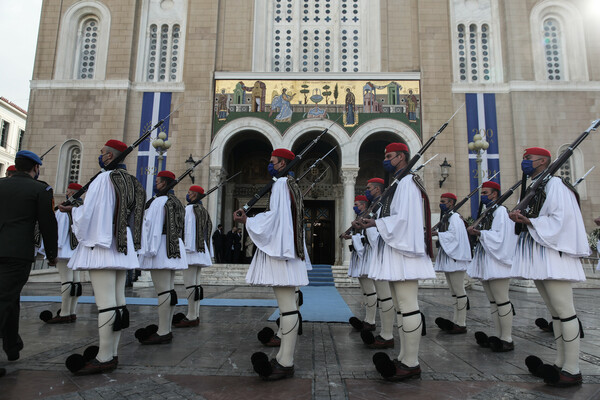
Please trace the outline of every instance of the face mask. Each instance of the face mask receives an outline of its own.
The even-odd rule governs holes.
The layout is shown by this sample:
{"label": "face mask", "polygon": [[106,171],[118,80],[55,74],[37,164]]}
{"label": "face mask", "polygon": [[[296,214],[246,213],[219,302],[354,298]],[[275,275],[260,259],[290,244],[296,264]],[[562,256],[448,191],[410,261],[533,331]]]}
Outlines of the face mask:
{"label": "face mask", "polygon": [[491,201],[488,197],[487,195],[482,195],[480,199],[481,203],[487,206],[487,205],[492,202]]}
{"label": "face mask", "polygon": [[354,211],[357,215],[360,214],[361,211],[360,210],[357,206],[355,206],[353,207]]}
{"label": "face mask", "polygon": [[103,155],[99,155],[98,160],[100,168],[104,169],[105,167],[105,165],[103,161]]}
{"label": "face mask", "polygon": [[188,203],[192,203],[192,201],[189,194],[186,194],[186,200]]}
{"label": "face mask", "polygon": [[388,172],[392,173],[395,171],[396,167],[393,166],[391,162],[391,160],[384,160],[383,163],[383,167],[386,172]]}
{"label": "face mask", "polygon": [[39,173],[40,175],[39,170],[39,166],[38,169],[34,177],[34,180],[37,180],[39,177]]}
{"label": "face mask", "polygon": [[274,177],[278,174],[278,172],[275,168],[273,163],[269,163],[267,168],[270,175]]}
{"label": "face mask", "polygon": [[439,207],[442,213],[444,213],[448,211],[448,205],[446,204],[439,204]]}
{"label": "face mask", "polygon": [[369,201],[373,201],[374,197],[371,193],[369,189],[365,190],[365,195]]}
{"label": "face mask", "polygon": [[533,161],[531,160],[522,160],[521,164],[521,168],[524,174],[528,176],[530,176],[535,172],[535,168],[533,166]]}

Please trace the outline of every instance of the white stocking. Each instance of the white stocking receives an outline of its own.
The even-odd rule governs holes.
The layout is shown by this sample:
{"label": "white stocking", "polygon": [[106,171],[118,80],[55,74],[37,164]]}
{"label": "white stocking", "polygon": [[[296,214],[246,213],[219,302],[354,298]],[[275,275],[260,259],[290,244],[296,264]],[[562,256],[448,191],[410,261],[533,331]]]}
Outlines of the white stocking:
{"label": "white stocking", "polygon": [[[79,296],[72,296],[71,298],[70,311],[70,315],[75,315],[76,313],[78,302]],[[80,271],[72,271],[73,273],[73,282],[81,284],[80,273]]]}
{"label": "white stocking", "polygon": [[383,339],[388,340],[393,339],[393,329],[395,313],[394,304],[390,287],[390,282],[388,281],[374,280],[378,300],[381,323],[381,329],[379,334]]}
{"label": "white stocking", "polygon": [[418,280],[411,280],[409,281],[397,281],[391,282],[392,289],[392,294],[395,298],[402,315],[401,341],[400,345],[402,350],[402,358],[397,358],[400,362],[409,367],[413,367],[419,365],[418,355],[422,329],[422,317],[419,311],[418,298]]}
{"label": "white stocking", "polygon": [[[90,270],[90,277],[98,310],[116,307],[117,305],[116,287],[117,277],[117,271],[104,269],[102,270]],[[114,355],[114,350],[116,338],[113,330],[113,326],[115,319],[116,311],[112,311],[102,312],[98,314],[99,337],[99,351],[96,359],[101,362],[111,361]]]}
{"label": "white stocking", "polygon": [[509,284],[510,280],[507,278],[505,279],[496,279],[488,281],[490,289],[495,300],[497,309],[497,314],[500,327],[500,333],[499,338],[507,342],[512,342],[512,335],[511,337],[513,321],[513,306],[509,299]]}
{"label": "white stocking", "polygon": [[490,303],[490,311],[495,330],[495,336],[499,338],[502,334],[501,326],[500,325],[500,320],[498,316],[498,310],[495,299],[490,287],[489,281],[481,281],[483,287],[488,299]]}
{"label": "white stocking", "polygon": [[59,259],[56,266],[58,270],[61,283],[61,307],[60,316],[69,316],[71,313],[72,302],[75,298],[70,295],[71,291],[72,283],[66,283],[69,282],[73,282],[73,271],[67,267],[68,259]]}
{"label": "white stocking", "polygon": [[[287,367],[293,366],[294,362],[294,354],[298,333],[300,323],[299,318],[299,314],[293,312],[298,311],[296,303],[295,291],[295,287],[272,287],[277,300],[280,313],[281,343],[279,351],[276,357],[277,360],[282,366]],[[291,312],[293,314],[284,315]]]}
{"label": "white stocking", "polygon": [[466,326],[466,319],[468,299],[465,292],[464,283],[465,271],[454,271],[445,273],[452,295],[456,296],[455,313],[453,322],[462,327]]}
{"label": "white stocking", "polygon": [[158,307],[159,321],[157,334],[161,336],[165,335],[171,332],[172,318],[175,306],[171,306],[171,293],[168,292],[174,289],[174,270],[162,269],[151,269],[151,275],[154,286],[157,293],[164,293],[158,296]]}
{"label": "white stocking", "polygon": [[553,305],[549,295],[544,284],[545,281],[534,280],[534,285],[535,283],[537,289],[553,319],[553,332],[557,349],[557,353],[556,358],[554,363],[557,367],[562,368],[564,361],[564,343],[562,339],[562,332],[561,328],[560,319],[556,310]]}
{"label": "white stocking", "polygon": [[[577,374],[580,372],[579,365],[580,341],[580,331],[579,322],[576,316],[573,299],[572,283],[568,281],[548,280],[542,281],[550,300],[560,319],[560,326],[562,338],[564,357],[563,370],[571,374]],[[553,327],[558,321],[554,320]]]}
{"label": "white stocking", "polygon": [[186,317],[189,321],[196,320],[199,316],[199,301],[194,300],[195,286],[199,285],[200,267],[191,265],[183,271],[183,275],[184,285],[186,289],[186,292],[188,304],[188,309]]}
{"label": "white stocking", "polygon": [[364,295],[365,299],[366,310],[365,317],[364,321],[370,324],[375,324],[375,319],[377,308],[377,295],[374,282],[372,279],[364,277],[359,277],[358,279]]}
{"label": "white stocking", "polygon": [[[116,292],[116,302],[117,306],[126,306],[125,292],[125,288],[126,278],[127,271],[123,270],[116,270],[116,286],[115,284]],[[113,331],[113,356],[118,356],[118,348],[122,331],[123,330]]]}

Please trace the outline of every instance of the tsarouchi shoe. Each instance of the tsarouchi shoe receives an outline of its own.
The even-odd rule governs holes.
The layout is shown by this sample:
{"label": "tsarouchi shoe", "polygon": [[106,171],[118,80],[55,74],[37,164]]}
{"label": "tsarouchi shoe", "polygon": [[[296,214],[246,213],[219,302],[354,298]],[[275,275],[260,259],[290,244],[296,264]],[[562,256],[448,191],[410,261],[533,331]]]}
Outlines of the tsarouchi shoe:
{"label": "tsarouchi shoe", "polygon": [[509,342],[502,340],[497,337],[493,336],[492,336],[488,338],[489,344],[489,345],[492,351],[495,352],[504,352],[513,351],[514,349],[514,342]]}
{"label": "tsarouchi shoe", "polygon": [[167,333],[169,334],[162,335],[158,335],[156,332],[151,335],[146,339],[142,341],[140,341],[141,344],[146,345],[153,345],[166,344],[171,343],[173,336],[171,332]]}
{"label": "tsarouchi shoe", "polygon": [[192,320],[186,319],[188,318],[184,318],[178,322],[173,324],[174,327],[179,328],[195,327],[199,326],[199,318],[197,318]]}
{"label": "tsarouchi shoe", "polygon": [[83,368],[73,373],[78,376],[97,374],[106,372],[110,372],[116,369],[118,365],[118,361],[114,358],[109,361],[105,362],[100,362],[95,358],[87,362]]}

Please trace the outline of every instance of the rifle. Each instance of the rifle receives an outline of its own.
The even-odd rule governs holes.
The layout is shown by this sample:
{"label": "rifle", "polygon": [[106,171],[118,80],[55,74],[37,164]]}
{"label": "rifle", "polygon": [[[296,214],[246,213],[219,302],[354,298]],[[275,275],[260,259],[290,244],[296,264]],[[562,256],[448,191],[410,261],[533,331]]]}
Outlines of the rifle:
{"label": "rifle", "polygon": [[[278,172],[278,174],[271,179],[258,193],[254,194],[252,198],[242,207],[243,211],[246,213],[251,209],[254,204],[270,191],[272,186],[279,178],[284,176],[297,164],[301,161],[304,156],[321,138],[325,134],[326,134],[329,128],[326,128],[313,140],[303,149],[301,153],[295,156],[295,158],[288,163],[285,168]],[[332,127],[339,119],[343,114],[329,126]],[[241,213],[238,213],[238,217],[242,215]]]}
{"label": "rifle", "polygon": [[471,226],[477,228],[483,219],[490,213],[494,211],[508,199],[521,184],[521,180],[519,180],[499,197],[494,201],[490,203],[478,218],[474,222]]}
{"label": "rifle", "polygon": [[[483,182],[464,198],[458,203],[447,213],[443,214],[438,223],[432,227],[432,231],[437,230],[442,223],[446,221],[464,205],[473,195],[479,191],[483,184]],[[499,174],[499,171],[487,180],[490,181]]]}
{"label": "rifle", "polygon": [[592,166],[588,171],[573,184],[573,187],[575,187],[583,181],[587,176],[588,175],[595,169],[595,166]]}
{"label": "rifle", "polygon": [[303,193],[303,197],[305,197],[312,189],[316,184],[320,182],[329,168],[329,165],[315,180],[307,190]]}
{"label": "rifle", "polygon": [[184,104],[182,103],[165,117],[159,121],[152,127],[148,129],[131,145],[111,161],[111,163],[103,168],[95,175],[78,191],[60,205],[65,206],[72,205],[76,199],[80,198],[88,189],[91,183],[103,172],[110,170],[116,169],[128,155],[145,140],[149,137],[152,132],[159,127],[174,113]]}
{"label": "rifle", "polygon": [[328,152],[323,156],[322,157],[317,159],[298,179],[297,177],[296,181],[297,183],[301,181],[310,171],[313,168],[317,165],[330,154],[333,150],[337,148],[338,146],[336,145]]}
{"label": "rifle", "polygon": [[232,179],[238,175],[243,171],[239,171],[239,172],[233,175],[224,181],[213,187],[203,194],[200,195],[199,199],[202,199],[209,195],[213,192],[220,188],[221,186],[225,184]]}
{"label": "rifle", "polygon": [[152,201],[158,197],[166,194],[176,186],[180,182],[194,170],[194,168],[198,165],[218,147],[215,147],[199,160],[194,163],[194,165],[187,169],[184,173],[174,180],[164,188],[153,196],[153,197],[146,202],[146,209]]}
{"label": "rifle", "polygon": [[40,160],[43,160],[44,156],[48,154],[55,146],[56,148],[56,145],[53,145],[53,146],[40,156]]}
{"label": "rifle", "polygon": [[417,172],[422,169],[431,161],[436,158],[439,154],[436,154],[433,156],[428,160],[412,171],[413,173]]}
{"label": "rifle", "polygon": [[[383,206],[383,202],[391,195],[394,193],[396,187],[400,180],[409,174],[411,170],[422,156],[427,149],[432,145],[435,140],[442,132],[446,128],[449,123],[465,104],[464,102],[455,112],[438,130],[422,147],[411,159],[406,166],[406,167],[395,173],[393,177],[393,181],[384,191],[377,202],[372,203],[366,213],[367,218],[373,219],[376,215],[377,211]],[[352,228],[351,226],[346,232],[350,231]]]}
{"label": "rifle", "polygon": [[515,210],[523,211],[528,208],[535,195],[550,179],[562,166],[568,159],[572,155],[573,151],[581,142],[587,138],[591,131],[596,130],[600,124],[600,119],[593,121],[589,128],[585,131],[553,162],[541,173],[536,178],[529,186],[526,190],[519,203],[514,207],[512,211],[517,211]]}

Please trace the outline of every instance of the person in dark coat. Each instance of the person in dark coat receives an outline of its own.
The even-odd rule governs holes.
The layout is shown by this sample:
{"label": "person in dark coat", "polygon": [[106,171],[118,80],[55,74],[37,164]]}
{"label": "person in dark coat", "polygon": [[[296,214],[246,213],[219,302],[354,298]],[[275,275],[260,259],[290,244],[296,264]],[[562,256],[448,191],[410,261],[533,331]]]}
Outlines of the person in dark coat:
{"label": "person in dark coat", "polygon": [[[0,178],[0,208],[12,211],[0,213],[0,279],[0,332],[3,339],[3,349],[6,353],[9,361],[17,360],[23,347],[23,343],[19,334],[20,293],[28,278],[34,258],[34,244],[35,240],[34,227],[37,221],[42,236],[49,265],[56,266],[58,233],[57,224],[52,205],[53,193],[52,188],[45,183],[36,180],[39,174],[42,161],[35,153],[24,150],[17,153],[15,163],[17,171],[9,178]],[[0,369],[0,376],[5,373],[5,369]]]}
{"label": "person in dark coat", "polygon": [[212,236],[214,255],[215,253],[215,263],[222,263],[225,261],[224,248],[226,236],[223,231],[223,225],[219,223],[217,231],[216,229]]}
{"label": "person in dark coat", "polygon": [[241,236],[240,229],[239,229],[235,227],[232,230],[233,234],[232,239],[233,254],[232,258],[232,262],[235,264],[240,263],[242,246],[241,243]]}

